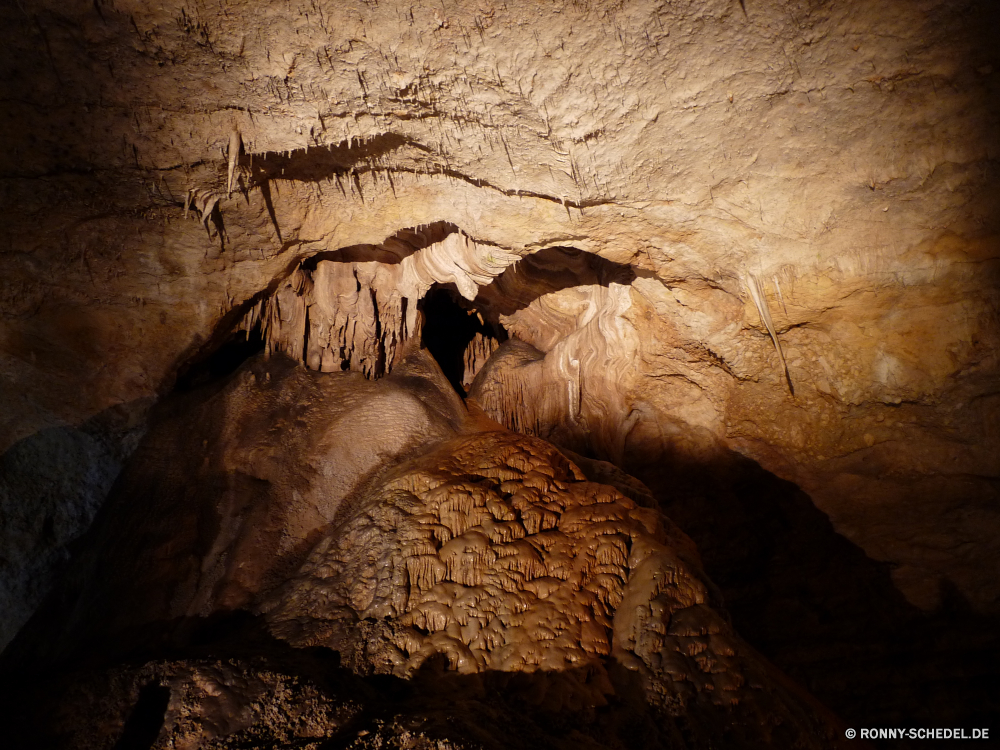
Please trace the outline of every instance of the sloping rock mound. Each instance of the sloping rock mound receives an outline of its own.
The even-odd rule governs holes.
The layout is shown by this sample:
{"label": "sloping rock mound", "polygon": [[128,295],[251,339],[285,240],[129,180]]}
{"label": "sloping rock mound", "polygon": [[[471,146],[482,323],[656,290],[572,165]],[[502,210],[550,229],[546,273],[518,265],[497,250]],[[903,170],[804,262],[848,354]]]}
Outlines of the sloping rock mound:
{"label": "sloping rock mound", "polygon": [[[607,485],[591,482],[575,463],[542,439],[512,433],[475,410],[468,413],[430,356],[415,350],[377,383],[357,373],[315,373],[280,358],[252,360],[221,385],[206,387],[165,404],[98,520],[74,571],[4,656],[4,683],[19,686],[3,706],[18,713],[24,741],[78,747],[282,747],[375,742],[396,747],[458,747],[619,746],[638,731],[643,747],[835,747],[842,735],[835,719],[760,657],[735,632],[690,540],[659,513],[636,481],[616,477],[640,502]],[[566,722],[590,739],[578,742]]]}

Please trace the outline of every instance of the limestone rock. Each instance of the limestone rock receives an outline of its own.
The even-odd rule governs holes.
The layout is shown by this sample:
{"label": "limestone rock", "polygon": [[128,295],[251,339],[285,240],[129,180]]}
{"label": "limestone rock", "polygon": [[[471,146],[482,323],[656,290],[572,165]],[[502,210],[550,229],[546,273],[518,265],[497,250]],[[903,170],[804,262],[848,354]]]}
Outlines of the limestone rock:
{"label": "limestone rock", "polygon": [[[109,738],[129,732],[127,703],[143,704],[138,688],[167,696],[152,747],[198,747],[233,741],[250,730],[322,739],[341,733],[344,705],[322,688],[303,684],[307,702],[277,725],[272,720],[291,686],[286,678],[235,662],[149,661],[139,671],[125,663],[167,648],[191,648],[209,624],[260,613],[254,626],[305,653],[319,649],[358,676],[389,674],[409,681],[438,668],[449,678],[523,675],[506,689],[537,711],[582,715],[601,709],[621,711],[630,678],[644,697],[630,707],[667,727],[676,722],[691,727],[686,747],[706,747],[728,734],[736,746],[786,739],[812,748],[838,746],[838,724],[737,637],[686,536],[653,508],[640,506],[611,486],[594,483],[555,447],[467,412],[426,352],[414,352],[377,384],[351,372],[311,373],[286,360],[256,361],[230,377],[228,384],[200,390],[169,405],[144,440],[103,513],[75,572],[5,657],[4,677],[19,676],[36,692],[61,692],[82,652],[90,656],[84,684],[111,680],[115,687],[101,709],[106,726],[71,718],[88,701],[87,688],[61,698],[70,718],[55,729],[69,747],[96,733]],[[180,442],[201,444],[186,466],[172,459]],[[373,425],[400,425],[372,442]],[[286,652],[281,661],[287,671],[296,660]]]}
{"label": "limestone rock", "polygon": [[[444,367],[448,379],[503,425],[636,475],[698,543],[705,566],[723,587],[739,630],[826,699],[874,725],[931,713],[944,724],[981,717],[1000,679],[1000,654],[989,638],[1000,616],[1000,494],[1000,238],[996,132],[1000,132],[996,4],[977,0],[888,0],[884,2],[492,2],[488,0],[188,2],[26,0],[0,5],[0,206],[0,555],[0,645],[25,623],[101,504],[154,404],[232,369],[258,342],[316,372],[355,372],[360,394],[442,326],[419,322],[437,295],[449,295],[469,335]],[[387,454],[364,432],[355,440],[360,467],[400,458],[414,437],[457,430],[449,410],[399,397],[412,425],[387,427]],[[216,556],[204,581],[238,581],[226,596],[260,581],[231,571]],[[261,486],[246,477],[233,494],[236,509]],[[327,520],[316,508],[300,520],[307,536]],[[906,664],[908,678],[889,678],[877,664]],[[307,444],[291,419],[279,439]],[[178,439],[162,456],[200,450]],[[313,539],[284,561],[296,570]],[[304,509],[288,487],[281,508]],[[835,587],[835,567],[852,571]],[[276,466],[265,482],[288,479]],[[197,455],[177,461],[194,472]]]}

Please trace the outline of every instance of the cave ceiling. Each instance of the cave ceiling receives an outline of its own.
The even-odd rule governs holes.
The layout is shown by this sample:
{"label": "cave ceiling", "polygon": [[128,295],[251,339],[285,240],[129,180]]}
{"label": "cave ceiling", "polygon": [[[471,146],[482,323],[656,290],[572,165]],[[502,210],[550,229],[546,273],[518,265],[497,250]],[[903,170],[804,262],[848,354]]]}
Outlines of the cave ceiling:
{"label": "cave ceiling", "polygon": [[[306,371],[385,381],[425,343],[474,414],[569,451],[583,462],[608,462],[647,482],[668,514],[699,543],[709,572],[725,590],[725,545],[712,546],[702,515],[731,512],[704,499],[672,507],[660,495],[688,492],[699,471],[747,459],[802,490],[835,536],[881,569],[898,604],[930,617],[954,600],[978,617],[1000,617],[1000,215],[997,20],[989,3],[712,0],[704,2],[236,2],[98,0],[38,2],[0,4],[3,49],[0,170],[0,453],[6,452],[4,599],[9,605],[0,643],[8,642],[41,599],[66,544],[85,530],[144,428],[152,405],[211,384],[224,354],[247,342]],[[431,344],[444,319],[461,328],[462,347],[441,355]],[[256,605],[293,644],[311,637],[283,629],[281,598]],[[62,463],[79,467],[67,482],[32,480],[32,460],[51,474]],[[434,438],[458,441],[453,418]],[[439,423],[414,406],[408,418]]]}

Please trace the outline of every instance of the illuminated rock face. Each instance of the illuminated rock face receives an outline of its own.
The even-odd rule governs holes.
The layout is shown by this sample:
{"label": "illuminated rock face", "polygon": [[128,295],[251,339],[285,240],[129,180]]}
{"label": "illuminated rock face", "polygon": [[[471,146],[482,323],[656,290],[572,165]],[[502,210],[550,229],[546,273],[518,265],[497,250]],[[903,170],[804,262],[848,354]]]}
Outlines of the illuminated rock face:
{"label": "illuminated rock face", "polygon": [[[574,716],[600,733],[600,746],[619,741],[624,729],[599,725],[592,712],[635,712],[656,729],[653,746],[670,746],[670,732],[689,725],[687,747],[703,747],[728,736],[735,745],[790,742],[818,748],[836,746],[840,732],[835,721],[765,662],[734,632],[715,588],[704,575],[693,542],[660,514],[647,490],[626,477],[618,483],[645,506],[608,484],[589,481],[582,469],[547,441],[514,433],[464,407],[432,359],[418,350],[399,360],[392,374],[374,384],[355,373],[309,373],[284,359],[251,362],[219,387],[174,400],[155,423],[118,485],[86,549],[49,609],[15,646],[7,673],[99,653],[109,666],[68,674],[70,689],[42,680],[47,695],[29,693],[29,716],[59,707],[62,718],[35,730],[37,740],[100,744],[127,732],[131,706],[161,701],[150,741],[154,747],[201,747],[205,742],[286,736],[334,739],[371,707],[346,704],[338,691],[308,683],[300,687],[309,703],[274,723],[288,709],[296,660],[287,649],[265,670],[251,662],[177,658],[177,650],[205,648],[198,622],[239,632],[240,614],[256,616],[258,630],[305,653],[339,654],[340,681],[381,674],[418,682],[438,669],[443,680],[514,681],[503,691],[528,711]],[[212,652],[223,656],[237,639],[207,638]],[[515,734],[508,727],[493,739],[506,748]],[[470,739],[462,730],[441,737],[458,743]],[[149,652],[168,648],[173,657],[149,660]],[[431,699],[423,718],[441,709]]]}
{"label": "illuminated rock face", "polygon": [[[462,675],[482,671],[559,671],[597,665],[612,654],[633,669],[655,669],[661,676],[672,675],[671,693],[707,691],[721,704],[738,702],[744,678],[731,662],[736,650],[726,621],[710,609],[708,587],[682,555],[695,559],[691,542],[673,528],[671,535],[655,508],[641,508],[611,487],[588,482],[582,472],[548,443],[496,429],[449,441],[360,501],[362,508],[318,544],[303,567],[262,606],[273,632],[300,647],[322,645],[354,656],[357,668],[410,676],[435,654],[446,654],[450,667]],[[361,620],[379,624],[359,631]]]}
{"label": "illuminated rock face", "polygon": [[[101,0],[0,6],[4,151],[0,155],[0,551],[0,644],[7,644],[41,601],[138,440],[154,403],[231,371],[236,360],[262,348],[315,373],[354,373],[359,400],[421,343],[434,353],[448,380],[498,424],[577,453],[576,465],[616,477],[606,460],[645,482],[667,512],[695,539],[744,636],[840,711],[887,723],[915,715],[970,716],[989,703],[966,675],[1000,685],[1000,655],[986,644],[999,616],[1000,337],[996,134],[1000,129],[995,8],[975,0],[812,3],[710,1],[541,4],[530,2],[264,2],[205,5]],[[171,617],[197,616],[208,606],[248,607],[266,576],[278,581],[305,561],[354,475],[328,466],[327,501],[302,501],[279,465],[263,480],[278,488],[273,514],[244,524],[228,545],[264,543],[263,568],[229,569],[224,544]],[[367,433],[317,433],[291,419],[275,441],[335,440],[365,472],[397,460],[432,433],[443,439],[455,422],[397,392],[403,415],[389,425],[369,415]],[[251,470],[228,490],[235,515],[259,488]],[[195,471],[198,449],[178,440],[165,454]],[[915,669],[878,691],[900,662]],[[218,435],[240,433],[220,415]]]}
{"label": "illuminated rock face", "polygon": [[487,285],[520,257],[473,242],[452,227],[435,226],[409,233],[424,241],[427,235],[441,238],[423,248],[406,247],[410,252],[393,257],[389,249],[403,245],[401,238],[393,238],[377,247],[350,248],[336,252],[337,260],[311,258],[307,267],[300,267],[270,296],[253,305],[240,327],[249,332],[260,326],[267,341],[267,351],[281,351],[314,370],[333,372],[350,369],[375,379],[388,373],[404,343],[418,331],[418,305],[434,284],[452,285],[465,300],[475,301],[481,285]]}

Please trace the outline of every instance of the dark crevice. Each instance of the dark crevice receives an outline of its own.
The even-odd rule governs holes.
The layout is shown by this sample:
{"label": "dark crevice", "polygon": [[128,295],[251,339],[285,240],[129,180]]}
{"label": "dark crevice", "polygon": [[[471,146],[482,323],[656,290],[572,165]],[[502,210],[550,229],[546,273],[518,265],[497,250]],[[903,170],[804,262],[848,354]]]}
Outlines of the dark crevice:
{"label": "dark crevice", "polygon": [[511,315],[525,308],[541,296],[577,286],[608,286],[612,283],[630,285],[641,273],[631,266],[611,261],[593,253],[572,247],[549,247],[528,255],[515,264],[510,266],[487,286],[481,288],[474,304],[491,320],[496,320],[502,315]]}
{"label": "dark crevice", "polygon": [[434,286],[418,304],[423,315],[422,344],[432,355],[455,390],[464,397],[465,354],[466,350],[477,334],[500,341],[506,340],[506,331],[498,324],[494,324],[481,320],[475,309],[462,299],[454,285]]}
{"label": "dark crevice", "polygon": [[140,691],[137,702],[125,724],[122,734],[114,746],[114,750],[151,750],[162,728],[170,697],[170,689],[153,681],[145,685]]}
{"label": "dark crevice", "polygon": [[[384,133],[367,138],[354,138],[332,145],[311,147],[282,152],[268,152],[261,154],[241,154],[239,165],[250,170],[250,187],[263,185],[273,179],[280,179],[307,182],[335,181],[339,189],[346,198],[348,189],[363,201],[360,175],[365,172],[377,180],[381,176],[395,193],[393,174],[410,174],[419,176],[436,175],[463,181],[470,185],[495,191],[509,197],[533,198],[563,205],[568,215],[571,208],[581,211],[586,208],[613,204],[617,201],[607,198],[572,199],[519,188],[507,188],[484,179],[468,175],[445,164],[432,162],[433,150],[415,139],[395,133]],[[386,163],[386,157],[403,148],[412,149],[429,160],[417,166]]]}
{"label": "dark crevice", "polygon": [[302,262],[302,269],[309,271],[314,271],[320,261],[349,262],[376,262],[388,264],[396,264],[419,250],[441,241],[451,234],[460,231],[456,225],[442,220],[428,224],[402,229],[379,244],[361,244],[315,254]]}
{"label": "dark crevice", "polygon": [[259,325],[249,332],[237,331],[232,332],[227,339],[213,350],[187,363],[180,368],[174,389],[179,392],[189,391],[224,378],[231,374],[246,360],[264,350],[265,341]]}
{"label": "dark crevice", "polygon": [[302,181],[318,181],[351,172],[360,163],[369,163],[374,159],[384,156],[404,146],[409,146],[422,151],[429,151],[426,147],[405,136],[393,133],[387,133],[365,138],[353,138],[334,145],[313,147],[281,152],[269,152],[261,154],[241,154],[239,164],[250,169],[253,185],[272,179],[282,179]]}

